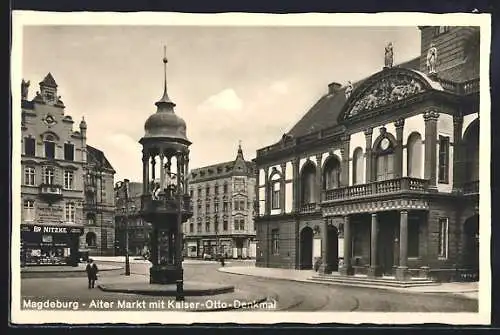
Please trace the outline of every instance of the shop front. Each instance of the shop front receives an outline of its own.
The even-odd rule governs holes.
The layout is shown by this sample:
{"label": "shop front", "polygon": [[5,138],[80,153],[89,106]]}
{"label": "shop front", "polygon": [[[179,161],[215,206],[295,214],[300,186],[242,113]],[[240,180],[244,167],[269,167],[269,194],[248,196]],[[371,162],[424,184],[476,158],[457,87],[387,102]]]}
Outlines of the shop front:
{"label": "shop front", "polygon": [[77,226],[44,225],[36,224],[30,225],[28,224],[21,224],[21,266],[48,265],[64,265],[77,266],[79,259],[79,239],[84,230],[83,227]]}

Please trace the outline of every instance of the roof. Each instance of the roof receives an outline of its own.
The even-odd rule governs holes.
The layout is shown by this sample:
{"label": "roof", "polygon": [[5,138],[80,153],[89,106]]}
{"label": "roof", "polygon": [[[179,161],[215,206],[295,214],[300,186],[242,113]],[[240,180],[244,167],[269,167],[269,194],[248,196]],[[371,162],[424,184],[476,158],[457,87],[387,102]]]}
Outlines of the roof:
{"label": "roof", "polygon": [[45,77],[39,84],[45,86],[57,88],[58,85],[57,84],[51,73],[49,72]]}
{"label": "roof", "polygon": [[107,159],[102,151],[96,148],[89,145],[87,145],[87,163],[90,164],[94,164],[94,165],[103,167],[103,168],[112,170],[115,174],[115,170]]}
{"label": "roof", "polygon": [[[298,137],[327,128],[331,127],[336,125],[338,117],[346,101],[345,91],[346,87],[344,86],[338,90],[333,94],[329,93],[321,97],[297,123],[292,128],[287,134],[294,137]],[[394,66],[411,69],[419,70],[420,64],[420,57],[418,57]],[[368,78],[365,78],[353,84],[354,91],[363,82]]]}

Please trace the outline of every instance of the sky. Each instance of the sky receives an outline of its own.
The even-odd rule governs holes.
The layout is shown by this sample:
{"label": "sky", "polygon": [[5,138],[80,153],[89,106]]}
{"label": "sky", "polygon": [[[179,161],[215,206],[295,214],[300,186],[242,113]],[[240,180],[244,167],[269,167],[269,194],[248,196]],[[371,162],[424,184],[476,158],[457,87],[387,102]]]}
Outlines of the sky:
{"label": "sky", "polygon": [[190,167],[195,168],[235,159],[239,140],[247,160],[255,158],[257,149],[276,143],[307,111],[327,90],[327,85],[333,81],[345,85],[348,80],[356,81],[381,70],[384,62],[384,47],[389,42],[393,42],[395,63],[400,63],[418,56],[420,52],[420,35],[418,27],[297,27],[271,26],[265,27],[161,26],[28,26],[23,30],[22,78],[32,81],[28,98],[34,97],[39,83],[49,71],[58,83],[58,93],[66,106],[65,114],[71,115],[75,122],[75,131],[83,115],[87,123],[87,143],[103,151],[116,171],[115,180],[141,181],[142,175],[141,147],[138,141],[144,134],[144,122],[156,109],[155,103],[163,94],[163,53],[165,44],[167,48],[167,76],[169,96],[176,104],[175,112],[187,122],[187,137],[192,143],[190,153]]}

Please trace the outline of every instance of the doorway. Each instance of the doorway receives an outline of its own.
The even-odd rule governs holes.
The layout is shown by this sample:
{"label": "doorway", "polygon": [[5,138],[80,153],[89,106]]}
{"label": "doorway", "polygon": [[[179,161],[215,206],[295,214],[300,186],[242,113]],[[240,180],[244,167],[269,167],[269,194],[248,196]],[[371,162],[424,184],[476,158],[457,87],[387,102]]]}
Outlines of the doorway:
{"label": "doorway", "polygon": [[338,231],[336,227],[334,226],[330,226],[329,224],[327,233],[328,235],[328,263],[329,261],[328,267],[331,271],[336,272],[338,271]]}
{"label": "doorway", "polygon": [[465,221],[464,226],[464,255],[463,266],[467,269],[478,271],[479,269],[479,215],[476,214]]}
{"label": "doorway", "polygon": [[313,260],[312,262],[313,254],[313,234],[314,236],[313,230],[309,227],[305,227],[300,234],[300,269],[313,269]]}
{"label": "doorway", "polygon": [[388,212],[378,214],[378,226],[379,228],[377,240],[377,245],[378,253],[377,262],[380,268],[381,274],[390,276],[394,275],[393,271],[394,261],[394,246],[396,235],[396,228],[399,222],[398,212]]}

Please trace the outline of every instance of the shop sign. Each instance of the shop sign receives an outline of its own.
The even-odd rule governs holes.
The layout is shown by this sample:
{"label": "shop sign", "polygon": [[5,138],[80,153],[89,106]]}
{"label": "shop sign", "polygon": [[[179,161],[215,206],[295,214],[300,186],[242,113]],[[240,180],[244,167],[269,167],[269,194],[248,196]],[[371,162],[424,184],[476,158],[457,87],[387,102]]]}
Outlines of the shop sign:
{"label": "shop sign", "polygon": [[[27,229],[29,230],[27,231],[32,231],[37,233],[54,234],[69,234],[67,233],[75,234],[79,234],[83,231],[82,230],[81,228],[71,227],[65,227],[47,226],[43,226],[33,225],[31,230]],[[25,227],[23,227],[22,231],[26,231]]]}

